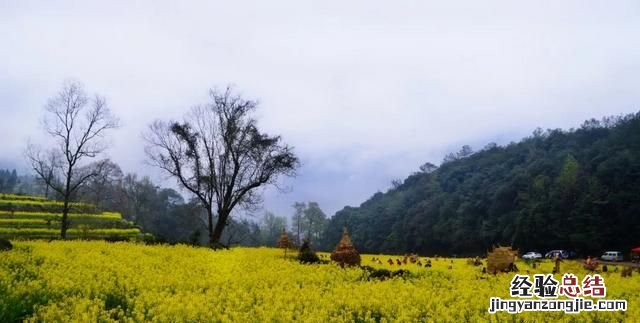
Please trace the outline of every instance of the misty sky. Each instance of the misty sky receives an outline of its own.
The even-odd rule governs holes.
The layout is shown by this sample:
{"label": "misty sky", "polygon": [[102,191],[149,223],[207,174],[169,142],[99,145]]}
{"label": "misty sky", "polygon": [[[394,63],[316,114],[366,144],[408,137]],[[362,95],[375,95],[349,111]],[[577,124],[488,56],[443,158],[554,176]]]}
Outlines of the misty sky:
{"label": "misty sky", "polygon": [[285,194],[269,189],[265,195],[265,208],[287,216],[294,201],[317,201],[329,216],[346,205],[357,206],[377,191],[387,191],[393,178],[405,178],[427,160],[438,164],[444,155],[468,143],[476,150],[491,141],[503,144],[529,135],[535,128],[574,128],[587,118],[640,111],[640,1],[188,1],[103,1],[102,6],[90,1],[0,1],[0,167],[20,167],[28,138],[37,141],[42,135],[39,126],[47,99],[57,92],[65,79],[81,80],[88,91],[103,94],[123,125],[114,134],[108,155],[126,171],[149,175],[166,185],[173,183],[144,164],[142,132],[153,119],[178,119],[190,106],[205,102],[208,88],[233,84],[246,97],[260,100],[258,116],[262,130],[280,135],[295,148],[303,164],[298,177],[284,182],[292,191]]}

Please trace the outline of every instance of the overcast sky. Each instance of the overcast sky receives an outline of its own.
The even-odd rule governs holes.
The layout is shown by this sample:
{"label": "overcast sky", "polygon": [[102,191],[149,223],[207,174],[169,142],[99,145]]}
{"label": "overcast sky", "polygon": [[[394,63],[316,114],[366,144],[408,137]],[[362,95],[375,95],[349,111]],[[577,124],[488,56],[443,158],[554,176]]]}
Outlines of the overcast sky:
{"label": "overcast sky", "polygon": [[103,94],[123,125],[113,133],[113,145],[107,154],[127,171],[150,175],[158,182],[164,178],[144,164],[142,132],[152,120],[178,118],[191,106],[206,101],[208,88],[233,84],[246,97],[260,100],[259,125],[270,134],[282,134],[304,163],[297,178],[282,183],[292,189],[287,194],[268,189],[265,195],[265,208],[287,216],[294,201],[317,201],[330,216],[346,205],[357,206],[377,191],[387,191],[392,179],[406,177],[425,161],[440,162],[445,154],[467,143],[477,150],[489,142],[506,143],[527,136],[536,128],[574,128],[587,118],[640,111],[640,1],[297,1],[102,1],[0,1],[0,168],[23,164],[22,154],[28,138],[38,138],[44,103],[70,78],[82,81],[88,91]]}

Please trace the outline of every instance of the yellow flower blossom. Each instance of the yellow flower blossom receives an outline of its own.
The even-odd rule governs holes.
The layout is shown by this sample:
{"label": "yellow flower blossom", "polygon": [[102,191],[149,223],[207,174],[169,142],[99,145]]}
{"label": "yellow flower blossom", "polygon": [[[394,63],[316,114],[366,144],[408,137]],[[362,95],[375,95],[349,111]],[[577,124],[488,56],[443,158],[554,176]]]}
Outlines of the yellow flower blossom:
{"label": "yellow flower blossom", "polygon": [[[509,298],[509,287],[512,274],[490,275],[482,274],[481,268],[468,265],[465,259],[432,259],[431,269],[409,264],[400,267],[409,271],[410,275],[383,280],[368,279],[368,272],[360,268],[341,268],[335,264],[302,265],[291,259],[284,259],[282,250],[266,248],[236,248],[218,251],[181,245],[171,246],[151,246],[133,243],[110,243],[99,241],[16,241],[14,250],[0,254],[0,321],[59,322],[298,322],[571,322],[594,321],[603,322],[640,321],[640,274],[625,279],[611,269],[603,275],[607,288],[607,299],[627,299],[629,306],[627,312],[596,312],[567,315],[561,312],[537,312],[512,315],[506,313],[488,314],[489,297]],[[387,259],[397,257],[362,255],[363,265],[393,270],[399,267],[386,264]],[[545,260],[534,269],[522,261],[518,263],[521,273],[551,273],[554,264]],[[583,277],[587,274],[578,262],[564,261],[561,270]],[[382,265],[372,262],[371,257],[377,257],[384,261]],[[561,274],[554,277],[560,280]]]}

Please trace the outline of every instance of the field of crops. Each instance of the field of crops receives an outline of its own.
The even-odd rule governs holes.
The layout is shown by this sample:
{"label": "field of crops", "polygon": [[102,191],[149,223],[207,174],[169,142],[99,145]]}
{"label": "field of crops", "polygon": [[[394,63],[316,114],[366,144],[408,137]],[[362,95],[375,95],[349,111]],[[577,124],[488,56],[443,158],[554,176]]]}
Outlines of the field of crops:
{"label": "field of crops", "polygon": [[[0,210],[11,212],[27,211],[34,212],[46,211],[51,212],[62,212],[63,204],[61,201],[49,200],[43,197],[8,194],[0,194]],[[88,213],[97,212],[96,208],[92,204],[82,203],[70,203],[71,212],[81,212]]]}
{"label": "field of crops", "polygon": [[[23,320],[57,322],[105,322],[109,321],[156,322],[287,322],[292,321],[317,322],[484,322],[603,322],[640,321],[640,276],[636,273],[630,278],[623,278],[611,268],[608,273],[602,273],[607,285],[607,298],[628,300],[628,312],[595,312],[570,315],[559,312],[510,315],[506,313],[488,314],[489,299],[493,296],[509,298],[509,287],[513,274],[491,275],[483,274],[480,268],[467,264],[465,259],[433,259],[431,269],[409,264],[401,267],[410,271],[403,276],[384,280],[372,278],[368,271],[358,268],[343,269],[333,264],[303,265],[291,259],[284,259],[282,250],[263,248],[236,248],[220,251],[184,246],[153,246],[131,243],[111,243],[96,241],[18,241],[12,251],[4,252],[0,261],[0,323]],[[517,263],[521,273],[551,273],[552,263],[545,261],[534,269],[524,262]],[[564,261],[561,270],[585,276],[581,264]],[[364,255],[363,265],[392,269],[399,266],[379,265],[371,261],[372,256]],[[377,256],[385,261],[388,256]]]}
{"label": "field of crops", "polygon": [[[42,197],[5,194],[0,194],[0,238],[17,239],[57,239],[60,235],[62,202],[49,200]],[[119,213],[105,212],[98,212],[94,205],[83,203],[72,203],[71,212],[68,216],[69,222],[68,238],[92,239],[125,239],[142,238],[142,233],[137,229],[132,222],[124,220]]]}

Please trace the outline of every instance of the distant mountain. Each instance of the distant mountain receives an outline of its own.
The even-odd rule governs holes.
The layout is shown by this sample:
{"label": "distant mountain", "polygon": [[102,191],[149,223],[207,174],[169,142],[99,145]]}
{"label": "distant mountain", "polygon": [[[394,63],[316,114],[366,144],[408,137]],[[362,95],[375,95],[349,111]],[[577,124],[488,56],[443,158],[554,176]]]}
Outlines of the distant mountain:
{"label": "distant mountain", "polygon": [[0,157],[0,169],[16,169],[20,167],[21,166],[17,163],[9,159],[3,158]]}
{"label": "distant mountain", "polygon": [[606,249],[626,251],[640,244],[640,113],[625,116],[586,121],[579,129],[536,131],[530,137],[503,147],[490,144],[480,151],[474,153],[466,146],[459,153],[448,155],[440,167],[427,165],[385,193],[376,193],[359,207],[346,207],[332,217],[320,245],[325,249],[331,249],[339,239],[343,226],[348,226],[354,244],[361,252],[374,253],[389,252],[394,253],[417,252],[424,254],[456,254],[460,255],[481,254],[494,245],[513,245],[523,251],[533,250],[566,249],[574,250],[581,254],[597,254]]}

